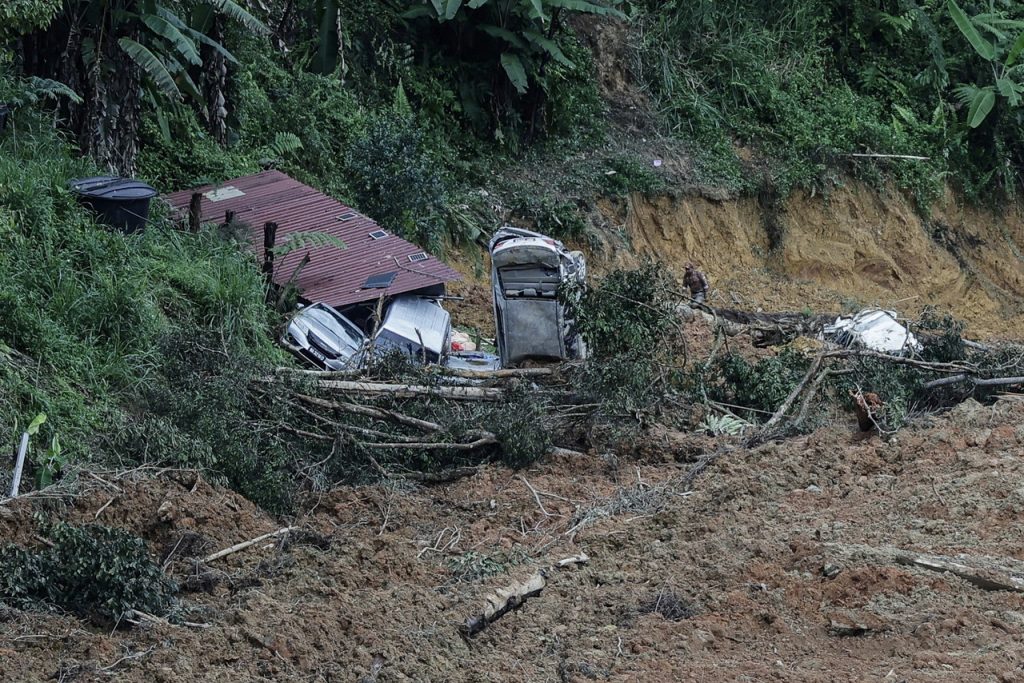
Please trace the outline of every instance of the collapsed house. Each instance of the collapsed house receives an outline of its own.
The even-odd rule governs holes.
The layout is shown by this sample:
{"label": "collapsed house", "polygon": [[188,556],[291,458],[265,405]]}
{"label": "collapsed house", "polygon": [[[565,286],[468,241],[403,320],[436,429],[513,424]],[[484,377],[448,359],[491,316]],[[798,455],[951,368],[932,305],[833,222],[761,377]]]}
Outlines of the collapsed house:
{"label": "collapsed house", "polygon": [[420,248],[383,229],[370,218],[279,171],[268,171],[219,184],[178,192],[165,197],[178,219],[196,230],[201,222],[241,227],[241,235],[262,258],[265,276],[280,288],[295,287],[302,307],[289,323],[281,344],[315,365],[334,371],[362,366],[371,348],[393,349],[424,362],[441,362],[448,353],[451,333],[450,317],[437,300],[445,294],[445,284],[461,277],[453,270]]}
{"label": "collapsed house", "polygon": [[217,184],[165,195],[177,219],[197,227],[199,223],[236,224],[244,226],[245,237],[254,251],[272,266],[272,280],[279,286],[293,285],[304,303],[319,302],[342,311],[401,294],[443,296],[447,282],[462,279],[458,273],[419,247],[381,228],[376,222],[339,201],[293,179],[280,171],[271,170]]}

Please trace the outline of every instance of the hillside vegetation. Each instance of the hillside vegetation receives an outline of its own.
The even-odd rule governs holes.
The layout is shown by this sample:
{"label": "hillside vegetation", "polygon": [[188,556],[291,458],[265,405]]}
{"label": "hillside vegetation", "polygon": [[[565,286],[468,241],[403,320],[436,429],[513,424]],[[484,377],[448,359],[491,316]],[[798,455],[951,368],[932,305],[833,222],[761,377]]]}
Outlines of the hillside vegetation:
{"label": "hillside vegetation", "polygon": [[[1009,1],[665,0],[6,0],[0,9],[0,195],[0,451],[30,435],[23,494],[0,502],[0,679],[188,680],[197,677],[374,680],[576,680],[628,676],[664,681],[723,669],[758,680],[784,672],[808,652],[823,653],[804,680],[830,680],[834,670],[895,676],[896,668],[1000,674],[1020,665],[1019,548],[1009,545],[1022,506],[1020,400],[1002,394],[1021,383],[1024,351],[1008,342],[1023,330],[1024,4]],[[136,176],[167,192],[257,172],[275,167],[363,211],[387,229],[456,264],[466,276],[453,316],[486,337],[493,325],[484,246],[500,223],[533,227],[589,252],[590,286],[560,293],[591,350],[587,362],[504,370],[486,377],[417,366],[401,355],[375,357],[356,377],[310,372],[276,344],[295,304],[294,291],[269,291],[258,262],[231,224],[184,231],[158,199],[144,231],[126,235],[99,225],[68,191],[69,179],[107,173]],[[831,315],[896,301],[919,314],[913,358],[826,345],[814,337]],[[714,282],[708,305],[691,306],[672,269],[696,259]],[[477,612],[484,601],[507,600],[523,574],[549,587],[526,596],[538,610]],[[0,496],[13,476],[0,466]]]}
{"label": "hillside vegetation", "polygon": [[[271,342],[281,318],[263,306],[263,287],[251,258],[214,232],[191,235],[173,231],[158,209],[152,228],[139,237],[101,231],[63,189],[68,178],[109,170],[138,175],[165,191],[276,166],[359,207],[387,227],[437,252],[461,245],[469,252],[503,217],[530,223],[558,236],[580,239],[593,229],[587,218],[597,198],[669,191],[680,178],[633,153],[621,118],[622,98],[609,98],[596,53],[617,53],[644,125],[692,160],[693,181],[772,204],[798,188],[824,192],[850,175],[907,189],[923,211],[946,183],[972,198],[1009,202],[1017,195],[1024,141],[1020,119],[1022,10],[1015,4],[780,2],[590,2],[583,0],[368,2],[302,0],[249,4],[235,0],[18,0],[0,9],[0,99],[16,107],[0,146],[0,337],[3,353],[0,413],[11,436],[40,413],[45,415],[34,471],[52,476],[69,463],[88,461],[204,467],[271,508],[286,505],[286,462],[308,454],[309,445],[278,429],[291,408],[250,381],[282,360]],[[849,156],[860,153],[926,156],[927,161]]]}

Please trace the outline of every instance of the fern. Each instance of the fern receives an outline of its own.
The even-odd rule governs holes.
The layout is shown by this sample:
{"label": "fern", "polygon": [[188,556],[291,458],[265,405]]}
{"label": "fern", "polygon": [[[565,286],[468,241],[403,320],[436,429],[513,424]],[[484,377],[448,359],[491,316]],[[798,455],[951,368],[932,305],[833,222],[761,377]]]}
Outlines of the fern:
{"label": "fern", "polygon": [[742,435],[745,430],[751,426],[750,423],[736,417],[728,415],[718,416],[712,415],[708,415],[697,429],[697,433],[705,433],[715,436],[726,435],[735,436]]}
{"label": "fern", "polygon": [[38,99],[56,99],[62,97],[67,99],[76,104],[82,104],[82,98],[73,90],[65,84],[58,81],[32,76],[27,81],[31,95]]}
{"label": "fern", "polygon": [[302,249],[332,246],[341,249],[347,249],[346,244],[338,238],[327,233],[316,231],[304,231],[290,234],[284,243],[273,247],[272,252],[277,256],[283,256]]}

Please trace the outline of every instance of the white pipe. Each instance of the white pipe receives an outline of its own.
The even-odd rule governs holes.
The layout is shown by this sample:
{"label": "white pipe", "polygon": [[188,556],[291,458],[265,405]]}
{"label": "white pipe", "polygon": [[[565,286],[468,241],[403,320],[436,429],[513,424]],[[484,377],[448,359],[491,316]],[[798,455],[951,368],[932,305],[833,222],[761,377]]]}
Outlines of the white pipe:
{"label": "white pipe", "polygon": [[29,441],[29,436],[28,432],[23,432],[21,439],[13,473],[11,488],[9,498],[17,497],[19,491],[23,468]]}

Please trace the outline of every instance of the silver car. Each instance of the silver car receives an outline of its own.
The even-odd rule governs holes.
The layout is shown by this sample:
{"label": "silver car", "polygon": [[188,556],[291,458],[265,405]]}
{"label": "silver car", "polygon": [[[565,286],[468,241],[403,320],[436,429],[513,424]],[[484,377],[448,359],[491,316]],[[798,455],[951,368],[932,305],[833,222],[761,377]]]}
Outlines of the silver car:
{"label": "silver car", "polygon": [[302,357],[321,368],[340,371],[358,368],[363,364],[367,345],[367,337],[359,328],[333,308],[323,303],[315,303],[301,309],[290,321],[284,340],[285,344]]}
{"label": "silver car", "polygon": [[568,250],[561,242],[539,233],[512,227],[503,227],[496,232],[489,244],[492,266],[492,284],[498,352],[503,366],[511,366],[528,359],[568,360],[585,358],[587,354],[585,345],[558,296],[559,287],[564,284],[584,285],[586,270],[584,257],[580,252]]}
{"label": "silver car", "polygon": [[399,296],[394,299],[388,307],[381,325],[374,339],[374,346],[378,352],[396,348],[413,359],[435,364],[441,363],[448,354],[450,350],[452,328],[450,315],[437,300],[418,296]]}

